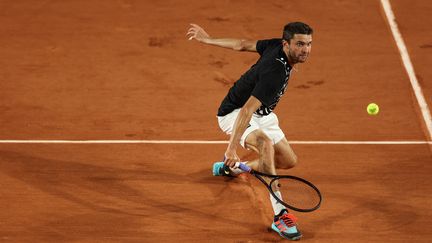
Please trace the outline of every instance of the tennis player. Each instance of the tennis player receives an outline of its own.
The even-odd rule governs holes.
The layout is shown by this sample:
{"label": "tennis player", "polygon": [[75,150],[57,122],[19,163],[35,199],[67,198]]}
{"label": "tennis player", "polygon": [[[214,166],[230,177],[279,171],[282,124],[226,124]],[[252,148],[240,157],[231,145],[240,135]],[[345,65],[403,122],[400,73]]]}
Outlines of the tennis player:
{"label": "tennis player", "polygon": [[[276,168],[285,169],[294,167],[297,162],[297,157],[290,146],[283,132],[279,126],[277,116],[273,111],[286,90],[289,78],[295,65],[306,61],[311,51],[313,29],[306,24],[301,22],[287,23],[283,30],[282,38],[278,38],[262,40],[254,40],[223,38],[212,38],[200,25],[192,24],[187,33],[189,40],[194,39],[199,42],[240,51],[258,52],[260,56],[257,62],[237,80],[231,88],[219,107],[217,115],[219,125],[222,131],[230,135],[230,141],[225,153],[225,161],[213,164],[213,174],[217,176],[224,175],[224,167],[230,167],[229,175],[235,175],[241,173],[240,169],[234,168],[235,163],[240,161],[236,151],[239,144],[245,148],[257,152],[259,156],[258,160],[246,162],[252,169],[269,174],[276,175]],[[302,235],[297,226],[297,218],[270,195],[270,199],[275,216],[271,228],[285,238],[292,240],[299,240]],[[281,196],[278,188],[273,188],[273,190]]]}

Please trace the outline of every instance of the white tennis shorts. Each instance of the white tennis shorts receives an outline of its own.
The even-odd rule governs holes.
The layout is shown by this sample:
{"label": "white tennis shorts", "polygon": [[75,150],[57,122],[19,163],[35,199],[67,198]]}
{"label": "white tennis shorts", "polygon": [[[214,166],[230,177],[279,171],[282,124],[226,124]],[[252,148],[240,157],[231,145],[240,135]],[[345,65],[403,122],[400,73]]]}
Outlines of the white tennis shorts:
{"label": "white tennis shorts", "polygon": [[[241,138],[240,143],[245,148],[245,141],[248,135],[255,130],[260,129],[272,140],[273,144],[280,142],[285,136],[283,132],[280,128],[278,119],[275,113],[273,112],[266,116],[261,116],[254,113],[248,126]],[[218,120],[219,126],[223,132],[229,135],[231,134],[234,127],[234,124],[239,113],[240,109],[237,109],[232,112],[224,116],[217,116]]]}

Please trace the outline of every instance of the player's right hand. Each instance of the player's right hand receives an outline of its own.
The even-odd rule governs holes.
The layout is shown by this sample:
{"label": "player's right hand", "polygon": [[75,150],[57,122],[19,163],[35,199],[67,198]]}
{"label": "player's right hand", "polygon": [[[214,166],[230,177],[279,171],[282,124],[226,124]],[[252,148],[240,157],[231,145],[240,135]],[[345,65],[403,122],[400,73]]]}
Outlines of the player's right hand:
{"label": "player's right hand", "polygon": [[236,163],[240,161],[240,159],[237,154],[235,150],[230,149],[227,149],[226,153],[225,151],[225,159],[224,161],[225,165],[230,166],[228,167],[234,168]]}

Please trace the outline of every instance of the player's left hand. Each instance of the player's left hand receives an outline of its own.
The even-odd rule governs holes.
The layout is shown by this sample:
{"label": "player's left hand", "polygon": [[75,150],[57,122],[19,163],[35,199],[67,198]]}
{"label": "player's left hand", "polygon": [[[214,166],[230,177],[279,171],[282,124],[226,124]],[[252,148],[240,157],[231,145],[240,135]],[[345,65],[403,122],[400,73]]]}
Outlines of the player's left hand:
{"label": "player's left hand", "polygon": [[196,24],[190,24],[191,26],[186,34],[189,40],[195,39],[200,42],[204,42],[205,40],[210,38],[209,34],[205,32],[203,28]]}

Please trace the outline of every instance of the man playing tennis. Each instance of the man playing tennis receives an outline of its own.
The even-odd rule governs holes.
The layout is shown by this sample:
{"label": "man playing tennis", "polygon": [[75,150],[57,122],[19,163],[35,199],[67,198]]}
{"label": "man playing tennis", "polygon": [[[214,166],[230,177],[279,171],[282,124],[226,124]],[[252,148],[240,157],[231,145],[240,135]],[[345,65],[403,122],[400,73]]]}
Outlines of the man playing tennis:
{"label": "man playing tennis", "polygon": [[[286,90],[289,78],[295,64],[306,62],[311,49],[313,29],[306,24],[298,21],[285,25],[281,39],[251,40],[210,37],[200,26],[193,23],[187,33],[189,40],[194,39],[202,43],[208,44],[240,51],[258,52],[261,58],[247,71],[241,77],[230,89],[220,106],[217,115],[220,128],[231,137],[225,155],[225,161],[215,163],[213,169],[213,175],[224,175],[224,165],[231,168],[231,176],[243,172],[233,167],[240,160],[236,152],[238,144],[246,148],[257,152],[259,156],[258,160],[247,162],[247,165],[253,169],[264,173],[276,175],[276,168],[285,169],[294,167],[297,162],[297,158],[279,126],[277,117],[273,110]],[[277,232],[283,237],[292,240],[298,240],[302,236],[296,225],[297,219],[281,204],[270,195],[271,203],[275,214],[272,229]],[[280,191],[276,188],[275,192],[280,196]]]}

